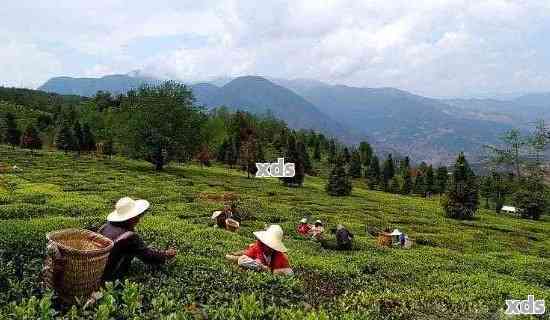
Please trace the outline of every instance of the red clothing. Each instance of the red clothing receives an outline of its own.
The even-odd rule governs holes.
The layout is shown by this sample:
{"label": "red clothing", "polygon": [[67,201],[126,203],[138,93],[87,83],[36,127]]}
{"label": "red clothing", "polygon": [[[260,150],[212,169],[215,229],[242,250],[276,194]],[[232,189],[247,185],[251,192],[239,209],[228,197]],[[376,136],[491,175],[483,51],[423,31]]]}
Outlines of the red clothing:
{"label": "red clothing", "polygon": [[279,269],[290,268],[288,257],[285,253],[277,251],[273,251],[270,262],[268,262],[269,257],[266,257],[264,251],[258,240],[256,243],[249,245],[248,249],[243,253],[247,256],[252,259],[256,260],[269,267],[271,271]]}
{"label": "red clothing", "polygon": [[309,235],[309,234],[311,230],[311,225],[306,223],[302,223],[298,226],[297,231],[298,233],[305,236]]}

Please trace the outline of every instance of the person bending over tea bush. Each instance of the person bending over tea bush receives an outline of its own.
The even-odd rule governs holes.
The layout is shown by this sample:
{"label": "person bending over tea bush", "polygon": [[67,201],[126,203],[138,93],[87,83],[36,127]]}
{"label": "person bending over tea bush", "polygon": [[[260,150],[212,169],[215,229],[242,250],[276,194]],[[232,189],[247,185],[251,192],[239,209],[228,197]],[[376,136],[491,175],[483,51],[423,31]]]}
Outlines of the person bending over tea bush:
{"label": "person bending over tea bush", "polygon": [[237,262],[240,267],[247,269],[258,271],[267,271],[275,274],[288,275],[292,275],[293,271],[290,266],[287,254],[286,256],[287,249],[282,242],[283,236],[283,229],[278,225],[271,225],[264,231],[258,231],[253,233],[258,240],[249,246],[245,251],[237,252],[226,255],[227,259]]}
{"label": "person bending over tea bush", "polygon": [[108,215],[107,222],[99,228],[98,232],[103,235],[112,240],[114,244],[108,259],[103,278],[104,281],[110,281],[121,278],[126,274],[134,257],[135,257],[147,264],[162,264],[174,258],[177,253],[174,249],[162,250],[158,250],[148,247],[138,234],[135,231],[135,226],[139,223],[142,216],[148,209],[150,205],[148,201],[144,200],[134,200],[128,197],[124,197],[117,202],[115,210]]}

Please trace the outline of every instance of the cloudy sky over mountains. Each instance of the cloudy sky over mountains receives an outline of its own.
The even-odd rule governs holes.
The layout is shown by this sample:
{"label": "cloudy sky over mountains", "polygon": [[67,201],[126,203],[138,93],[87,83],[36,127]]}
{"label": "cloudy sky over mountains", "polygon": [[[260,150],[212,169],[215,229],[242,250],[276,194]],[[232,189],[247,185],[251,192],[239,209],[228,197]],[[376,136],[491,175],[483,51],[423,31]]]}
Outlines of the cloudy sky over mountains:
{"label": "cloudy sky over mountains", "polygon": [[86,1],[60,0],[54,1],[6,0],[0,8],[0,85],[37,87],[50,77],[63,75],[76,76],[98,76],[140,69],[151,75],[184,80],[200,80],[223,76],[254,74],[284,78],[312,78],[332,83],[371,87],[392,86],[430,96],[468,96],[492,93],[543,91],[550,89],[550,1],[505,1],[501,0],[447,1],[356,1],[271,1],[241,0],[197,1],[178,0],[134,1],[104,0]]}

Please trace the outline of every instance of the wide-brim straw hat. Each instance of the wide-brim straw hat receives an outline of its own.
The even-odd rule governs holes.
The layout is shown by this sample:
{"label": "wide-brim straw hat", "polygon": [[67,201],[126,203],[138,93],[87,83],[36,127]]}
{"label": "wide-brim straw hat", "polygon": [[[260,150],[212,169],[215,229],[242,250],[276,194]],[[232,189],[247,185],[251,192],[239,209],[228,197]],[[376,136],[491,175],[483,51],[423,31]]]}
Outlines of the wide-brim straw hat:
{"label": "wide-brim straw hat", "polygon": [[117,201],[115,206],[115,210],[108,215],[107,220],[111,222],[123,222],[138,216],[145,212],[150,206],[150,203],[146,200],[135,200],[129,197],[124,197]]}
{"label": "wide-brim straw hat", "polygon": [[300,223],[307,223],[307,218],[304,218],[300,220]]}
{"label": "wide-brim straw hat", "polygon": [[400,236],[402,234],[398,229],[394,229],[394,231],[390,234],[393,236]]}
{"label": "wide-brim straw hat", "polygon": [[221,211],[214,211],[211,218],[214,220],[218,218],[217,217],[223,212]]}
{"label": "wide-brim straw hat", "polygon": [[267,246],[276,251],[282,252],[286,252],[288,251],[282,241],[283,237],[283,232],[282,228],[278,225],[271,225],[265,231],[261,231],[253,232],[254,236],[260,241]]}
{"label": "wide-brim straw hat", "polygon": [[322,225],[323,224],[321,220],[317,220],[316,219],[315,224],[321,224]]}

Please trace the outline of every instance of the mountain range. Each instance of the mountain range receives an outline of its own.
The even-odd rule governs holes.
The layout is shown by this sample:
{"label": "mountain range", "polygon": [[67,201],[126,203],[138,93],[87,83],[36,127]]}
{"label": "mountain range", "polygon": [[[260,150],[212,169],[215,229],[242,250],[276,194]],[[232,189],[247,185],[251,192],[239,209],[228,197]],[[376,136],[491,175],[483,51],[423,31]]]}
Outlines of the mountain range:
{"label": "mountain range", "polygon": [[[437,99],[416,95],[409,92],[393,88],[364,88],[327,84],[317,80],[305,79],[290,80],[255,76],[245,76],[232,79],[222,78],[207,82],[188,84],[194,94],[197,104],[210,108],[221,106],[262,114],[269,112],[285,121],[293,128],[315,129],[349,144],[357,143],[364,138],[370,141],[377,149],[411,156],[414,160],[435,163],[447,163],[453,160],[458,152],[464,151],[475,160],[481,157],[484,145],[495,143],[504,132],[512,127],[522,128],[537,120],[550,118],[550,93],[529,94],[508,100],[488,99]],[[146,83],[152,83],[160,80],[135,74],[106,76],[101,78],[76,78],[64,77],[52,78],[38,89],[63,94],[72,94],[92,96],[99,90],[122,93]]]}

